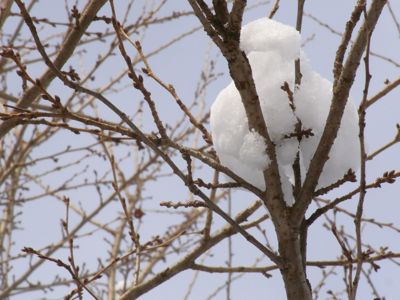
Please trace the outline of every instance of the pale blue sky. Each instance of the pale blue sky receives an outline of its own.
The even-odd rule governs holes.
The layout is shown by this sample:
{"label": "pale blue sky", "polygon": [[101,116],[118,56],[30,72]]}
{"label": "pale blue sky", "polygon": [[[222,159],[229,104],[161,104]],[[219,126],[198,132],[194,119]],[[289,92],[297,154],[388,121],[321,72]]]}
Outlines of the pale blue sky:
{"label": "pale blue sky", "polygon": [[[153,70],[165,81],[172,84],[185,103],[191,103],[204,59],[209,51],[212,58],[218,58],[217,69],[225,74],[211,86],[206,96],[206,103],[208,108],[220,89],[230,81],[224,60],[217,52],[202,29],[160,54],[150,60]],[[16,249],[28,246],[39,248],[60,237],[59,220],[64,217],[63,206],[49,199],[26,205],[21,221],[25,229],[16,233]],[[395,91],[369,110],[367,116],[368,125],[366,129],[368,148],[373,151],[392,139],[395,133],[395,124],[399,122],[400,104],[400,91]],[[309,18],[305,16],[302,33],[303,40],[315,36],[304,48],[315,70],[328,79],[332,79],[332,66],[339,38]],[[249,274],[234,282],[232,292],[234,300],[247,299],[285,299],[282,281],[277,271],[270,280],[259,274]],[[378,190],[368,191],[364,215],[382,221],[399,225],[400,198],[400,184],[392,184]],[[345,0],[307,0],[304,11],[317,17],[337,30],[342,32],[355,1]],[[400,44],[399,35],[386,8],[373,36],[372,51],[400,62]],[[149,29],[142,43],[145,52],[149,52],[178,34],[200,25],[195,17],[189,16],[172,23],[161,24]],[[335,259],[340,252],[339,247],[330,233],[319,226],[325,220],[321,218],[319,224],[312,227],[309,236],[309,259]],[[389,263],[380,263],[382,269],[372,277],[379,292],[389,300],[396,299],[400,293],[400,269]],[[146,300],[161,299],[182,299],[194,273],[186,271],[141,297]],[[384,87],[384,79],[395,80],[399,75],[399,68],[381,59],[371,57],[371,69],[373,76],[370,89],[371,96]],[[147,193],[156,204],[161,201],[186,197],[188,192],[179,181],[166,179],[154,184],[153,189],[157,193]],[[376,160],[368,164],[367,177],[371,180],[387,170],[400,169],[399,148],[398,144]],[[366,241],[375,246],[389,246],[395,251],[400,252],[400,240],[398,234],[387,229],[381,230],[373,226],[366,226]],[[201,274],[190,298],[196,300],[206,299],[209,294],[226,280],[226,275]],[[94,238],[90,238],[80,244],[78,260],[93,268],[97,265],[96,257],[107,255],[107,249],[97,249],[98,245],[105,245]],[[176,107],[170,97],[149,82],[163,121],[177,120]],[[253,262],[261,255],[239,237],[234,239],[235,252],[234,265],[242,265]],[[38,4],[33,13],[36,17],[64,18],[63,0],[57,0],[48,5]],[[280,9],[274,19],[290,25],[295,24],[296,12],[295,1],[282,0]],[[88,136],[65,133],[54,138],[49,153],[68,144],[85,144]],[[124,62],[113,60],[90,86],[98,87],[118,73]],[[207,259],[207,264],[221,266],[225,264],[227,243],[222,243],[216,249],[212,258]],[[152,225],[145,228],[144,236],[152,236],[164,227],[170,216],[151,219]],[[361,99],[364,79],[362,66],[350,95],[357,104]],[[174,0],[169,2],[159,15],[165,15],[172,11],[189,10],[188,2]],[[238,210],[254,198],[241,190],[233,195],[234,210]],[[267,15],[271,4],[250,11],[245,14],[245,23]],[[33,279],[53,277],[60,269],[47,263]],[[125,100],[132,97],[131,90],[125,90],[112,100],[129,112],[130,107]],[[312,287],[317,284],[321,273],[319,269],[308,268]],[[58,299],[63,297],[65,289],[44,296],[38,293],[36,299]],[[371,294],[363,281],[359,293],[359,299],[372,299]],[[340,274],[327,282],[328,288],[343,287]],[[70,191],[70,199],[95,197],[93,193],[84,194]],[[394,11],[400,19],[400,1],[391,1]],[[344,217],[337,222],[352,228],[353,221]],[[109,119],[116,119],[107,109],[100,108],[101,113]],[[26,263],[15,263],[15,273],[26,268]],[[112,219],[117,211],[108,210],[104,214],[104,218]],[[355,208],[356,199],[346,203],[344,207]],[[60,84],[54,84],[50,90],[56,91],[64,87]],[[91,165],[108,166],[94,158]],[[226,299],[225,293],[221,292],[213,299]],[[28,68],[34,73],[41,74],[43,69]],[[91,64],[89,59],[81,62],[83,66]],[[62,177],[52,178],[55,185]],[[326,290],[319,299],[327,299]],[[153,128],[145,120],[144,127]],[[42,149],[37,155],[43,155],[46,150]],[[11,299],[27,299],[22,296]],[[257,1],[248,1],[251,6]],[[269,225],[267,232],[273,230]],[[93,50],[88,46],[87,51]]]}

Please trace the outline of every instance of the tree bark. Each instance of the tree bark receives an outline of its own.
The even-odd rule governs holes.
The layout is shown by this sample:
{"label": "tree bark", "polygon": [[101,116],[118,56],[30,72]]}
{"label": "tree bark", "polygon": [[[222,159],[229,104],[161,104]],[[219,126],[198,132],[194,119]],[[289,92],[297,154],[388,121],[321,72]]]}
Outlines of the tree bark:
{"label": "tree bark", "polygon": [[310,285],[307,279],[305,266],[303,264],[300,235],[298,231],[288,227],[278,233],[279,245],[279,251],[281,258],[281,266],[280,271],[282,275],[288,300],[311,300],[312,298]]}

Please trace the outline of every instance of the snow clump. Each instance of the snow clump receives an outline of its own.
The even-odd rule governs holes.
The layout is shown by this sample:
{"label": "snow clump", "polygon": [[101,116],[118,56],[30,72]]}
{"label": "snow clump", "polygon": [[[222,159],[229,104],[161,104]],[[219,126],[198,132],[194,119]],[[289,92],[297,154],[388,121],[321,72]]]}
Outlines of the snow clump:
{"label": "snow clump", "polygon": [[[267,125],[269,134],[276,147],[278,164],[286,203],[290,206],[294,203],[292,192],[294,178],[292,166],[298,151],[300,155],[301,176],[303,180],[322,134],[328,114],[332,97],[332,83],[312,70],[309,60],[300,48],[301,39],[298,31],[291,27],[267,18],[263,18],[252,22],[242,28],[241,35],[241,47],[249,59],[264,118]],[[221,163],[229,168],[244,179],[260,189],[265,190],[263,171],[267,168],[270,161],[265,151],[266,147],[265,142],[259,134],[249,131],[247,118],[239,93],[232,81],[228,86],[221,91],[212,106],[210,118],[213,143]],[[346,107],[338,134],[318,183],[319,187],[327,186],[342,178],[349,169],[357,170],[359,165],[358,114],[355,106],[350,100]],[[300,145],[296,137],[286,138],[294,133],[297,120],[301,120],[303,128],[312,130],[313,136],[307,138],[303,137]],[[294,61],[300,57],[301,63],[302,82],[298,88],[294,89]],[[295,110],[291,109],[287,92],[280,89],[286,81],[294,95]]]}

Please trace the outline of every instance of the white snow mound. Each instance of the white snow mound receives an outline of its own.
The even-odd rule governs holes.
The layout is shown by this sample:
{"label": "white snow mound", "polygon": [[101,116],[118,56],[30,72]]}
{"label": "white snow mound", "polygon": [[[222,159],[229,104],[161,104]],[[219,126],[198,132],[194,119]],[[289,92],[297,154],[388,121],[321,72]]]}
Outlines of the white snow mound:
{"label": "white snow mound", "polygon": [[[267,125],[269,134],[276,146],[280,174],[287,205],[293,205],[294,201],[291,193],[293,181],[293,173],[292,166],[298,149],[300,153],[302,180],[304,180],[310,161],[313,156],[323,131],[329,110],[332,96],[332,83],[321,76],[311,69],[310,63],[305,55],[300,49],[300,35],[294,28],[267,18],[263,18],[252,22],[242,28],[241,35],[241,47],[248,57],[251,67],[265,121]],[[265,185],[262,172],[267,168],[270,161],[265,151],[265,142],[261,136],[254,132],[249,131],[247,118],[239,93],[232,81],[228,86],[221,91],[212,106],[210,118],[213,143],[221,163],[243,178],[264,191]],[[358,135],[358,117],[355,105],[350,100],[346,107],[338,134],[319,181],[319,187],[327,186],[339,180],[350,169],[356,171],[359,166],[360,153]],[[307,138],[303,138],[299,146],[297,138],[284,138],[294,132],[297,119],[301,120],[303,128],[312,130],[314,136]],[[294,89],[294,60],[301,56],[301,66],[302,80],[299,88]],[[295,113],[290,107],[287,93],[280,88],[286,80],[294,94]]]}

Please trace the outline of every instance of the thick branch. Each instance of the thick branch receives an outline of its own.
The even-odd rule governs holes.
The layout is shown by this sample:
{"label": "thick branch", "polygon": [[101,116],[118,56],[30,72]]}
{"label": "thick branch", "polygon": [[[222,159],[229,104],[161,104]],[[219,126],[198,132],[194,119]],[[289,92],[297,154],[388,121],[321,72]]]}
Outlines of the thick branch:
{"label": "thick branch", "polygon": [[265,138],[267,147],[266,151],[271,161],[270,165],[266,171],[264,171],[264,176],[267,189],[266,189],[264,202],[271,213],[274,223],[279,224],[282,220],[286,206],[285,207],[276,157],[275,146],[270,137],[268,131],[262,112],[252,73],[251,67],[246,55],[240,48],[240,30],[242,22],[242,18],[245,5],[245,1],[236,1],[230,16],[229,26],[224,32],[223,36],[219,36],[209,18],[206,18],[205,14],[195,0],[188,0],[207,33],[221,51],[228,63],[229,71],[235,85],[241,96],[241,98],[247,117],[249,129],[255,131]]}
{"label": "thick branch", "polygon": [[[61,69],[73,53],[84,33],[93,20],[97,13],[108,0],[92,0],[86,6],[79,21],[79,27],[75,26],[69,31],[68,31],[65,39],[53,64],[57,69]],[[23,97],[17,104],[17,108],[28,108],[33,102],[37,100],[40,95],[41,91],[36,85],[34,85],[24,93]],[[49,85],[56,76],[56,75],[50,67],[40,78],[41,85],[45,88]],[[1,123],[0,127],[0,139],[3,137],[16,125],[15,120],[12,120]],[[15,0],[21,11],[26,9],[21,0]]]}
{"label": "thick branch", "polygon": [[0,29],[2,28],[4,24],[10,13],[11,7],[14,1],[15,0],[5,0],[4,2],[3,0],[1,4],[0,2]]}
{"label": "thick branch", "polygon": [[373,30],[386,3],[386,0],[374,0],[368,12],[367,18],[364,22],[352,47],[349,54],[340,76],[333,88],[333,92],[332,103],[322,137],[312,160],[304,183],[300,194],[299,201],[295,203],[293,214],[294,219],[299,225],[303,217],[311,201],[321,173],[337,134],[348,98],[350,90],[354,81],[359,64],[363,53],[366,47],[368,38],[368,33]]}

